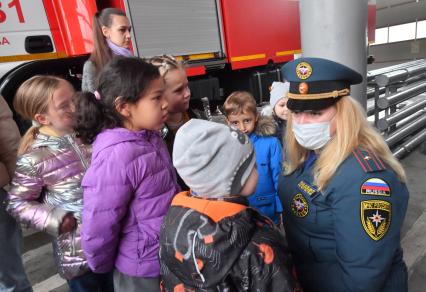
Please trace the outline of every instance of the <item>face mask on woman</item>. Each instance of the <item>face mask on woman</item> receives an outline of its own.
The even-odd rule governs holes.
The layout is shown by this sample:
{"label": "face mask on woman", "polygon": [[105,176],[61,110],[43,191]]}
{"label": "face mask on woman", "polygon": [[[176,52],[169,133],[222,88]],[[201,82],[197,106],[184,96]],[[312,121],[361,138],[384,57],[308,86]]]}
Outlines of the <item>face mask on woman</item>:
{"label": "face mask on woman", "polygon": [[330,132],[330,121],[324,122],[303,124],[299,124],[293,121],[293,132],[298,143],[304,148],[312,150],[316,150],[322,148],[331,139]]}

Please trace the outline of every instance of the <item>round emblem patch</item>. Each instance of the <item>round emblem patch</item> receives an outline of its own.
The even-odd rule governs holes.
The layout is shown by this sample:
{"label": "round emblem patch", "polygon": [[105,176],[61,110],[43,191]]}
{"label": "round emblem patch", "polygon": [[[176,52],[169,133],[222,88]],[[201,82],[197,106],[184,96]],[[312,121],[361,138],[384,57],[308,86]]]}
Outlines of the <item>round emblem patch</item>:
{"label": "round emblem patch", "polygon": [[291,205],[291,209],[294,215],[298,217],[305,217],[308,213],[309,209],[308,204],[306,200],[303,196],[302,194],[298,193],[293,197]]}
{"label": "round emblem patch", "polygon": [[300,62],[296,67],[296,74],[300,80],[301,79],[304,80],[310,77],[312,73],[312,68],[310,64],[306,62]]}

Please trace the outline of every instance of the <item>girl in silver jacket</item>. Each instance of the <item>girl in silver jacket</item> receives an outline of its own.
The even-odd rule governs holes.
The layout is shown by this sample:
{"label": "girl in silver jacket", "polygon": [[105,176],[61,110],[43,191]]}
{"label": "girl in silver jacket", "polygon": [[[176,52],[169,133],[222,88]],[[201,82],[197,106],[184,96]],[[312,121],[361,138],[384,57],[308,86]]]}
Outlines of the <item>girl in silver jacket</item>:
{"label": "girl in silver jacket", "polygon": [[19,220],[32,228],[44,231],[56,237],[53,243],[55,259],[59,274],[68,281],[71,291],[112,291],[112,276],[101,274],[95,274],[90,271],[80,245],[80,235],[81,215],[83,204],[81,181],[90,162],[91,154],[90,146],[85,145],[75,138],[73,127],[75,119],[74,90],[71,84],[65,80],[54,76],[39,76],[33,77],[22,84],[15,97],[14,104],[15,109],[24,119],[33,120],[33,125],[22,138],[18,151],[18,157],[16,169],[8,196],[9,200],[8,211]]}

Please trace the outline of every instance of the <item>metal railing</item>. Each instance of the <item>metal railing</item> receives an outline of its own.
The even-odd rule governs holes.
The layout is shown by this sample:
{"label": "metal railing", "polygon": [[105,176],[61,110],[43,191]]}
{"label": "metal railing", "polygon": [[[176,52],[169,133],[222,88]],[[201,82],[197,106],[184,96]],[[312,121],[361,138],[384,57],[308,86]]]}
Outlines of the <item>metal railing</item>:
{"label": "metal railing", "polygon": [[367,99],[374,99],[374,105],[367,108],[367,116],[374,116],[374,122],[376,126],[383,134],[387,143],[396,157],[401,158],[426,141],[426,95],[421,95],[426,92],[426,59],[418,60],[393,66],[370,71],[367,74],[368,85],[367,94]]}

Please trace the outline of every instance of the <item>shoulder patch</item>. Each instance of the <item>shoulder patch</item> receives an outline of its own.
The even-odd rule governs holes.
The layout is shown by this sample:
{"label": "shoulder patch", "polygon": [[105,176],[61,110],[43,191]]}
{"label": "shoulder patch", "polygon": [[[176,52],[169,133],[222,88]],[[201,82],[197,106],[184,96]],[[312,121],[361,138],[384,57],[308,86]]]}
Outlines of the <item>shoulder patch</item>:
{"label": "shoulder patch", "polygon": [[361,194],[365,195],[378,196],[390,196],[391,194],[391,190],[389,184],[383,180],[379,178],[370,178],[366,180],[365,180],[361,186],[361,191],[360,189]]}
{"label": "shoulder patch", "polygon": [[306,195],[311,196],[315,193],[317,192],[317,188],[308,183],[303,180],[301,180],[298,184],[299,189],[306,194]]}
{"label": "shoulder patch", "polygon": [[363,170],[367,173],[381,171],[386,169],[385,165],[384,164],[380,158],[372,151],[358,148],[355,148],[352,152],[357,161]]}
{"label": "shoulder patch", "polygon": [[360,212],[361,221],[363,228],[369,237],[375,241],[380,240],[387,232],[389,228],[391,221],[391,203],[386,201],[380,200],[369,200],[365,201],[361,201]]}

